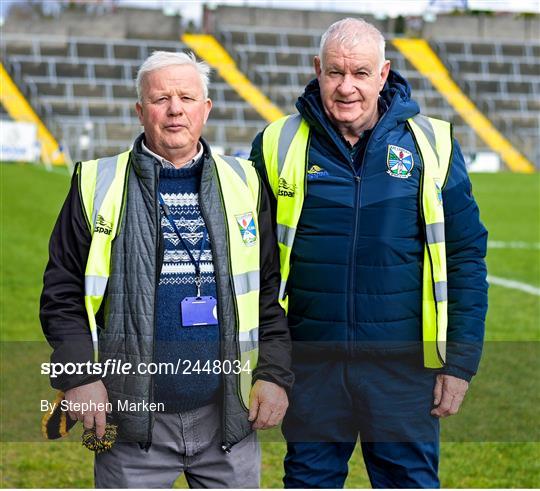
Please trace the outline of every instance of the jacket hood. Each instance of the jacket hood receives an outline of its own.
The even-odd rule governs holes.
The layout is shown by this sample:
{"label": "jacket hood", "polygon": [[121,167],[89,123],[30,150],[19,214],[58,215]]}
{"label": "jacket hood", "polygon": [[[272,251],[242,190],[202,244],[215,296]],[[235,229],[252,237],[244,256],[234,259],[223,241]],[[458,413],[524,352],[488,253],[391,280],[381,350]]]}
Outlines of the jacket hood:
{"label": "jacket hood", "polygon": [[[394,128],[419,112],[419,106],[411,97],[411,88],[407,81],[396,71],[390,70],[388,78],[379,97],[379,109],[381,116],[374,132],[380,136]],[[298,98],[296,106],[300,114],[307,120],[311,127],[320,132],[335,133],[337,131],[325,114],[321,99],[318,79],[313,79],[306,87],[304,93]]]}

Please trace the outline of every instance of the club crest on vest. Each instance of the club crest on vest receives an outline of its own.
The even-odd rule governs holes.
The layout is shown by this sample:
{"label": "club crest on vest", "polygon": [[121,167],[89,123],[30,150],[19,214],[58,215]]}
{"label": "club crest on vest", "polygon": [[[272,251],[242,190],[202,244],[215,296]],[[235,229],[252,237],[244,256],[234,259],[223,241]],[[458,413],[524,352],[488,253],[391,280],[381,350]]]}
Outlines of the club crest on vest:
{"label": "club crest on vest", "polygon": [[286,180],[284,178],[280,178],[279,183],[278,196],[290,197],[292,198],[295,196],[296,186],[295,184],[288,184]]}
{"label": "club crest on vest", "polygon": [[95,233],[102,233],[108,235],[110,235],[112,231],[112,223],[104,219],[103,215],[98,214],[96,220],[96,222],[94,230]]}
{"label": "club crest on vest", "polygon": [[443,205],[442,194],[442,187],[439,179],[434,179],[434,184],[436,189],[436,193],[438,201],[439,206],[441,206]]}
{"label": "club crest on vest", "polygon": [[246,246],[250,246],[254,245],[257,239],[257,232],[252,212],[248,212],[240,215],[236,215],[235,217],[237,221],[241,235],[243,241]]}
{"label": "club crest on vest", "polygon": [[412,153],[400,147],[393,145],[388,145],[387,162],[387,172],[390,176],[398,178],[406,178],[410,177],[414,164]]}

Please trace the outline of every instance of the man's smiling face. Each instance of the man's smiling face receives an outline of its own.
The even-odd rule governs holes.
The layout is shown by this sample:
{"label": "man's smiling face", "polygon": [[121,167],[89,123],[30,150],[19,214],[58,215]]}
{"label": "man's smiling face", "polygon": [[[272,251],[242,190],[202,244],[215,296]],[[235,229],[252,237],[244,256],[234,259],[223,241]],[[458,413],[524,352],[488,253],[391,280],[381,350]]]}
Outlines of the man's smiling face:
{"label": "man's smiling face", "polygon": [[346,138],[350,136],[357,140],[361,132],[374,126],[378,119],[377,106],[378,96],[386,81],[391,63],[385,61],[382,66],[377,45],[374,41],[368,39],[352,47],[340,45],[336,40],[325,47],[323,59],[315,56],[314,65],[320,87],[321,96],[325,112],[328,117]]}

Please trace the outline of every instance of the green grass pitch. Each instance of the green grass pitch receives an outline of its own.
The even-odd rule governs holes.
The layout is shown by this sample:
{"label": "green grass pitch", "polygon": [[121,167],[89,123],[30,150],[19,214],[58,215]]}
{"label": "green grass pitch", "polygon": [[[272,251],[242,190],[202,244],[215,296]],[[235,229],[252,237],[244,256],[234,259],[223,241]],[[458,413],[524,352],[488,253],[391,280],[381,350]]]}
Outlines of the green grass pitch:
{"label": "green grass pitch", "polygon": [[[1,487],[93,487],[92,454],[80,445],[80,427],[65,441],[48,443],[41,440],[39,431],[40,417],[39,399],[54,397],[46,377],[39,374],[39,363],[48,361],[38,318],[38,305],[44,267],[46,263],[48,238],[69,185],[69,177],[63,168],[48,172],[38,166],[1,164],[0,169],[1,191],[0,285],[1,359],[0,425]],[[508,487],[532,488],[540,486],[540,454],[538,414],[540,387],[539,352],[540,328],[540,298],[536,295],[492,284],[489,295],[490,303],[487,325],[487,343],[479,375],[475,378],[460,414],[442,422],[441,473],[442,486],[459,488]],[[526,248],[495,248],[488,250],[489,275],[540,287],[540,175],[500,174],[472,175],[473,188],[492,241],[507,242],[516,241],[537,245]],[[263,452],[262,487],[281,487],[284,444],[261,435]],[[351,460],[347,487],[370,487],[358,447]],[[185,481],[180,477],[176,487],[185,487]]]}

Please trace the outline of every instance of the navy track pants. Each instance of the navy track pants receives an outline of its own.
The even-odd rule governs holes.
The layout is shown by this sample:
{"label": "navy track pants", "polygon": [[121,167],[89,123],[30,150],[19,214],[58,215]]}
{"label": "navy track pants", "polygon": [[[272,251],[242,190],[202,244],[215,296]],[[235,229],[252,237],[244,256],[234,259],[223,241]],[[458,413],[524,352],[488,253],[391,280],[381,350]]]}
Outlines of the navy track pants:
{"label": "navy track pants", "polygon": [[422,364],[422,357],[417,353],[399,353],[388,351],[360,355],[354,359],[322,360],[318,357],[292,363],[296,378],[291,397],[290,404],[283,426],[283,432],[287,442],[287,453],[284,464],[285,469],[284,484],[286,488],[342,488],[348,473],[348,462],[360,437],[364,461],[373,488],[440,488],[438,476],[439,446],[439,420],[431,416],[436,371],[425,369]]}

